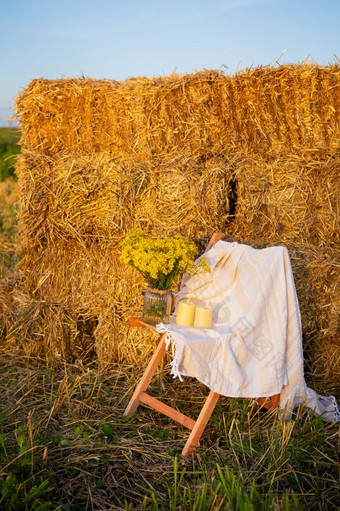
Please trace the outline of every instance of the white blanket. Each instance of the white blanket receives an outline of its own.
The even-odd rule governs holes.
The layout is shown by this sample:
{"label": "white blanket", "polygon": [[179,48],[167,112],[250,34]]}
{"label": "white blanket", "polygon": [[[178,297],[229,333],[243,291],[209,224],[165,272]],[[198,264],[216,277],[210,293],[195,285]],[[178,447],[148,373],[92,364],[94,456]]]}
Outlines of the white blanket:
{"label": "white blanket", "polygon": [[[173,377],[191,376],[196,378],[212,390],[224,396],[253,398],[266,397],[281,393],[280,408],[285,410],[285,417],[289,418],[293,409],[303,403],[329,421],[340,421],[340,413],[334,396],[323,397],[307,387],[304,379],[301,322],[299,308],[288,251],[285,247],[272,247],[259,250],[242,244],[220,241],[204,254],[211,271],[191,277],[185,276],[176,299],[176,309],[168,324],[161,323],[155,327],[158,332],[166,332],[167,349],[171,343],[173,355],[172,370]],[[175,325],[175,317],[179,300],[189,299],[196,304],[210,305],[213,309],[213,321],[211,329],[202,330],[191,327],[183,327]]]}

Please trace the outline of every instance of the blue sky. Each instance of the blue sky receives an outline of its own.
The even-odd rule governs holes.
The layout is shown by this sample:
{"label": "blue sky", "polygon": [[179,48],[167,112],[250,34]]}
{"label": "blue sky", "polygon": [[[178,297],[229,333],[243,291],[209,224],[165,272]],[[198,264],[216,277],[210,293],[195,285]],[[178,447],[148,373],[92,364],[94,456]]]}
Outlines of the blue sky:
{"label": "blue sky", "polygon": [[280,57],[280,63],[297,63],[309,58],[323,65],[336,61],[335,53],[340,59],[340,0],[117,0],[0,0],[2,45],[1,46],[2,74],[0,82],[0,117],[6,116],[14,103],[16,94],[21,91],[35,78],[57,79],[83,75],[98,79],[103,78],[121,80],[134,76],[165,76],[173,72],[189,73],[205,69],[223,69],[230,74],[250,66],[273,65]]}

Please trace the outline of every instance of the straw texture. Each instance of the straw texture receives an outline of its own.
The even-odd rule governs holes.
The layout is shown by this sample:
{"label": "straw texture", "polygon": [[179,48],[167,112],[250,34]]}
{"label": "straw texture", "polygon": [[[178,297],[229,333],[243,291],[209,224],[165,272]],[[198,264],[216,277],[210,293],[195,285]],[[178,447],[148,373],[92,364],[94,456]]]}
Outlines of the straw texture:
{"label": "straw texture", "polygon": [[21,120],[24,143],[32,149],[50,155],[63,151],[101,152],[107,150],[116,154],[129,155],[141,154],[150,156],[166,152],[193,155],[222,154],[233,154],[237,150],[251,150],[257,153],[296,151],[303,154],[325,150],[335,153],[339,148],[338,126],[339,118],[339,66],[292,65],[273,68],[267,67],[243,71],[231,77],[217,71],[206,71],[182,76],[174,75],[158,79],[134,78],[123,82],[99,81],[89,79],[45,80],[41,79],[35,80],[17,98],[17,114]]}

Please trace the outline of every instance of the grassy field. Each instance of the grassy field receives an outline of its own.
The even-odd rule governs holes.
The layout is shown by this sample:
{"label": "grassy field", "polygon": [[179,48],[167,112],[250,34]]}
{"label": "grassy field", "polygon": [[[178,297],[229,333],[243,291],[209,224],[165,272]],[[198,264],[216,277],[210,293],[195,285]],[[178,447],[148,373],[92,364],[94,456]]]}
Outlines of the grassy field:
{"label": "grassy field", "polygon": [[[180,453],[189,431],[143,406],[132,416],[124,418],[122,414],[133,385],[140,374],[132,375],[131,368],[116,366],[102,374],[95,366],[69,365],[53,368],[47,361],[25,360],[2,352],[0,360],[0,378],[2,390],[0,397],[0,489],[0,508],[18,510],[88,510],[96,509],[107,510],[245,510],[336,510],[339,504],[338,427],[324,424],[319,418],[312,418],[299,409],[296,418],[284,423],[272,413],[262,413],[256,405],[249,405],[246,401],[222,398],[204,434],[195,458],[182,460]],[[168,388],[167,403],[176,401],[181,409],[196,417],[207,390],[194,380],[186,379],[185,383],[174,382],[166,369],[156,377],[153,386],[153,394],[158,396],[164,386]]]}
{"label": "grassy field", "polygon": [[20,151],[20,147],[18,144],[20,137],[20,131],[18,128],[10,127],[0,127],[0,181],[3,181],[10,176],[15,176],[15,157]]}
{"label": "grassy field", "polygon": [[[265,413],[256,405],[244,400],[221,398],[205,431],[196,455],[191,459],[183,459],[180,454],[189,432],[156,412],[141,406],[133,416],[124,418],[122,414],[142,369],[123,365],[112,366],[105,371],[99,370],[94,359],[87,367],[81,364],[53,366],[48,360],[26,359],[0,344],[0,510],[63,510],[67,511],[90,510],[178,510],[182,511],[229,510],[251,511],[276,510],[339,510],[339,431],[336,425],[326,424],[300,409],[291,421],[285,422],[273,413]],[[16,243],[17,183],[7,170],[6,180],[0,183],[0,268],[2,277],[9,277],[18,259]],[[195,418],[198,414],[208,390],[197,381],[187,378],[184,383],[172,380],[167,366],[155,376],[152,394],[159,397],[166,388],[166,402]]]}
{"label": "grassy field", "polygon": [[18,211],[17,200],[18,200],[17,193],[17,182],[13,177],[9,177],[4,181],[0,182],[0,278],[5,277],[11,273],[19,259],[16,239],[17,225],[17,215]]}
{"label": "grassy field", "polygon": [[18,198],[17,193],[17,185],[15,173],[15,155],[21,151],[18,143],[20,136],[20,131],[16,128],[0,128],[0,279],[11,272],[18,260],[16,242],[16,229],[18,208],[17,205]]}

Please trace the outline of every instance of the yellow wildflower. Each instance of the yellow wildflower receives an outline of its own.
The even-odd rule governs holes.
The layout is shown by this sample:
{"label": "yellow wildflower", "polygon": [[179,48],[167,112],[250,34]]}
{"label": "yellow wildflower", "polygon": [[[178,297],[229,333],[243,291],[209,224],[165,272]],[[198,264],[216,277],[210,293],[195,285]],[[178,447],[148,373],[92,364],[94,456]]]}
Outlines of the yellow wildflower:
{"label": "yellow wildflower", "polygon": [[[132,266],[141,272],[151,286],[157,289],[168,289],[177,276],[194,268],[194,261],[198,251],[196,245],[191,241],[179,234],[175,234],[172,238],[164,238],[154,239],[148,238],[141,230],[134,230],[125,237],[121,244],[122,249],[121,256],[121,261]],[[200,263],[195,268],[195,272],[199,268],[205,271],[210,270],[203,257]]]}

